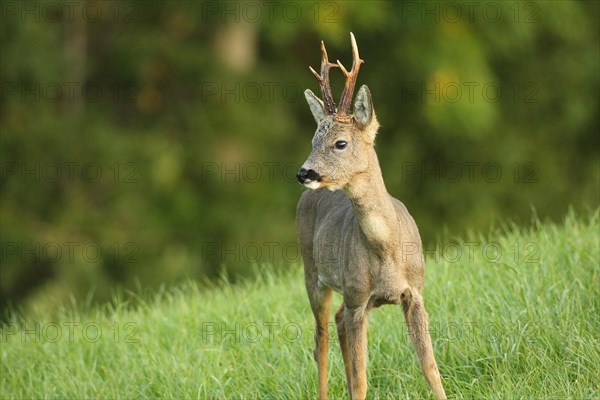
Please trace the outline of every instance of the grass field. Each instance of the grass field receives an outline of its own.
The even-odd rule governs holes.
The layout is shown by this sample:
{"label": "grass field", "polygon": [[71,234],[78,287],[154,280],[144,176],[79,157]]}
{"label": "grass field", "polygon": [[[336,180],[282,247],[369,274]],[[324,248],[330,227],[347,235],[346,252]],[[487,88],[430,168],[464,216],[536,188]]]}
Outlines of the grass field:
{"label": "grass field", "polygon": [[[291,265],[285,273],[261,272],[257,281],[208,289],[191,283],[144,300],[126,301],[118,295],[112,304],[97,310],[78,305],[52,319],[35,321],[14,320],[2,328],[0,380],[0,398],[270,398],[303,399],[316,397],[316,368],[313,358],[312,319],[304,289],[301,265]],[[600,357],[600,272],[599,213],[584,217],[569,216],[559,225],[538,223],[531,229],[508,228],[485,237],[472,237],[428,255],[425,293],[436,357],[449,398],[491,399],[598,399],[600,395],[599,379]],[[408,338],[400,306],[385,306],[371,312],[369,327],[368,399],[431,398]],[[340,352],[332,329],[329,378],[331,398],[347,397]]]}

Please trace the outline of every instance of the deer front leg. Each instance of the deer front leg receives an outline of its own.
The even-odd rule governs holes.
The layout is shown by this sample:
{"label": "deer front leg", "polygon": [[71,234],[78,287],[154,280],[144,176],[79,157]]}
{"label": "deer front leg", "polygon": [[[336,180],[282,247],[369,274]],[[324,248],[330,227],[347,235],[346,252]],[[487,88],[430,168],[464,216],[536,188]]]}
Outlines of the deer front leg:
{"label": "deer front leg", "polygon": [[315,342],[314,357],[317,364],[318,374],[318,381],[319,399],[323,400],[327,399],[327,366],[328,362],[327,358],[328,352],[328,323],[332,293],[330,289],[325,291],[315,293],[310,299],[313,312],[315,319]]}
{"label": "deer front leg", "polygon": [[344,316],[345,306],[343,302],[340,307],[336,313],[335,318],[338,335],[339,342],[343,359],[347,384],[348,393],[350,395],[352,391],[352,387],[351,383],[352,379],[352,367],[351,362],[349,356],[348,344],[348,340],[346,332]]}
{"label": "deer front leg", "polygon": [[402,304],[410,337],[414,346],[426,380],[428,384],[438,399],[446,399],[446,395],[442,385],[441,379],[434,355],[428,324],[428,316],[424,306],[422,297],[417,293],[413,293],[408,289],[402,294]]}
{"label": "deer front leg", "polygon": [[345,306],[344,315],[345,328],[348,342],[349,357],[351,366],[350,393],[351,400],[362,400],[366,398],[367,384],[366,374],[367,362],[367,313],[362,309],[354,311]]}

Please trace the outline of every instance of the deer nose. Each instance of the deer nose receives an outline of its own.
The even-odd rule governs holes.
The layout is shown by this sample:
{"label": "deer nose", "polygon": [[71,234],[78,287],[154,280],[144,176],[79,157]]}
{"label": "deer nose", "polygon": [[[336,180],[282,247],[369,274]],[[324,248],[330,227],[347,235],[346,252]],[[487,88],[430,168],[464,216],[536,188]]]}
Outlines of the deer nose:
{"label": "deer nose", "polygon": [[301,168],[298,172],[297,174],[297,178],[299,182],[303,184],[304,183],[308,180],[309,181],[320,181],[321,177],[318,173],[311,169],[307,170],[305,168]]}
{"label": "deer nose", "polygon": [[297,178],[300,183],[304,183],[307,178],[308,172],[305,168],[301,168],[298,172],[297,174]]}

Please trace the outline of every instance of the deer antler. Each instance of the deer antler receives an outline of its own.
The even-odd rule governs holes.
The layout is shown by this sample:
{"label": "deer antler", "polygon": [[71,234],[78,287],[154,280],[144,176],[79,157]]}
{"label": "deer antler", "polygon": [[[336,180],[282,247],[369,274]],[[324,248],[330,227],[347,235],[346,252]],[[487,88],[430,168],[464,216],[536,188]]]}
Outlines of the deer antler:
{"label": "deer antler", "polygon": [[325,108],[324,112],[326,116],[327,115],[332,115],[336,113],[336,109],[331,90],[329,79],[329,72],[330,68],[334,67],[338,67],[338,64],[331,63],[329,62],[327,52],[323,41],[321,41],[322,60],[321,61],[321,74],[319,75],[313,68],[309,66],[310,71],[313,73],[319,83],[320,88],[322,95]]}
{"label": "deer antler", "polygon": [[356,41],[353,33],[350,33],[352,46],[353,60],[351,71],[349,73],[338,59],[337,64],[340,68],[345,76],[346,80],[343,94],[342,94],[338,110],[338,114],[341,116],[345,116],[349,115],[349,109],[353,94],[356,81],[360,66],[365,60],[360,59]]}

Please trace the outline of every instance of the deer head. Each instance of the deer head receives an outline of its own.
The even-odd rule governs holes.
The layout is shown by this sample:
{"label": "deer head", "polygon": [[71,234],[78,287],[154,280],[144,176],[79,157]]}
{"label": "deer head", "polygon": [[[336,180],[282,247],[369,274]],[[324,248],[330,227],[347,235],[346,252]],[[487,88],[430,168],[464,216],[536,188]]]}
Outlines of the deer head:
{"label": "deer head", "polygon": [[[356,175],[366,171],[369,165],[369,156],[374,145],[374,139],[379,125],[374,113],[370,91],[366,85],[361,86],[354,102],[353,113],[350,112],[350,106],[360,65],[364,62],[359,56],[357,45],[353,34],[351,33],[353,60],[352,69],[348,72],[339,60],[334,64],[329,62],[324,43],[321,42],[322,57],[320,74],[310,67],[319,84],[322,96],[322,101],[309,88],[304,92],[311,111],[318,125],[312,141],[312,152],[297,174],[298,181],[310,189],[326,188],[332,190],[343,188]],[[339,67],[345,76],[345,86],[338,107],[334,104],[329,81],[329,69]]]}

